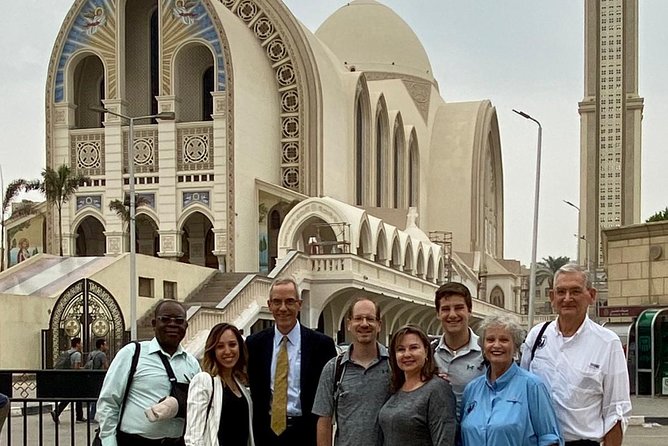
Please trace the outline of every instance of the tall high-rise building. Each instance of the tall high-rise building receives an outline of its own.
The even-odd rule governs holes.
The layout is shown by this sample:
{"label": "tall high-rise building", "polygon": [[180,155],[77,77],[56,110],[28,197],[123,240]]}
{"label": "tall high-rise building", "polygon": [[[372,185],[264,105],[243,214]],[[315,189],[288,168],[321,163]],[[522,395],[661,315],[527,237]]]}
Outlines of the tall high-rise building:
{"label": "tall high-rise building", "polygon": [[597,268],[602,262],[600,235],[601,229],[636,223],[640,221],[641,205],[641,125],[644,99],[638,95],[638,0],[585,0],[585,20],[584,99],[578,104],[581,123],[580,231],[583,240],[580,246],[579,258]]}

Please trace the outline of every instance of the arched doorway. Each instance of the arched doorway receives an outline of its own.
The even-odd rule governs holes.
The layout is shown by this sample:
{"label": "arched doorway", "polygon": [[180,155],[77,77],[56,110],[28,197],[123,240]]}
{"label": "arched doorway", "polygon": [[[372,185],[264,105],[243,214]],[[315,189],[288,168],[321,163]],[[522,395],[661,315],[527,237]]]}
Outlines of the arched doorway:
{"label": "arched doorway", "polygon": [[218,259],[213,253],[215,242],[213,231],[213,225],[211,221],[207,216],[197,210],[187,218],[181,227],[182,235],[182,247],[183,255],[179,260],[183,262],[218,269]]}
{"label": "arched doorway", "polygon": [[159,241],[158,226],[154,219],[148,215],[140,212],[136,217],[136,244],[137,242],[136,252],[142,254],[157,257],[157,254],[159,246]]}
{"label": "arched doorway", "polygon": [[112,295],[101,285],[95,281],[84,278],[70,285],[60,296],[56,302],[52,311],[48,329],[44,331],[43,348],[46,368],[52,368],[60,352],[70,348],[70,340],[74,337],[81,337],[84,353],[92,351],[95,347],[95,340],[100,339],[105,339],[109,348],[109,354],[111,358],[126,343],[125,327],[122,312],[120,307]]}
{"label": "arched doorway", "polygon": [[92,216],[87,216],[81,221],[76,230],[76,256],[104,256],[106,247],[106,238],[104,234],[105,229],[101,222],[96,218]]}

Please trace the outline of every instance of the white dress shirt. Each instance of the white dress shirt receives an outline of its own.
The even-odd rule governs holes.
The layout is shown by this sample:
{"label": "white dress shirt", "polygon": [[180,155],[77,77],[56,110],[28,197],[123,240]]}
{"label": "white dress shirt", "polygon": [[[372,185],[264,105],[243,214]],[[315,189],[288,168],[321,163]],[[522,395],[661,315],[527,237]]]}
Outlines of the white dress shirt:
{"label": "white dress shirt", "polygon": [[538,324],[531,330],[522,347],[522,367],[529,370],[542,378],[550,390],[556,413],[562,429],[565,441],[585,440],[602,441],[604,436],[618,421],[622,421],[622,429],[626,427],[631,410],[627,365],[620,340],[615,333],[595,323],[587,317],[573,336],[567,338],[563,336],[558,328],[558,320],[548,326],[536,351],[532,362],[531,357],[531,350],[542,324]]}
{"label": "white dress shirt", "polygon": [[[288,339],[287,347],[288,357],[288,383],[287,406],[287,416],[302,416],[300,396],[301,358],[301,334],[299,321],[296,324],[293,328],[287,335]],[[274,326],[274,340],[271,367],[271,389],[273,394],[277,358],[281,341],[284,335]]]}

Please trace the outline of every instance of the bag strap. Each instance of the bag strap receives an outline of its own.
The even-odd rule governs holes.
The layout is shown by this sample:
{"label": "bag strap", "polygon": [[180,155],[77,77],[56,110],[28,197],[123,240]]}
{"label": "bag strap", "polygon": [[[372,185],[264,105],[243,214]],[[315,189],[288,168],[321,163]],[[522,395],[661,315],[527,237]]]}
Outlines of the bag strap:
{"label": "bag strap", "polygon": [[116,429],[117,432],[120,431],[123,416],[125,409],[126,403],[136,370],[140,354],[141,347],[138,341],[133,341],[133,344],[135,344],[135,350],[133,355],[130,369],[120,411],[119,418]]}
{"label": "bag strap", "polygon": [[335,364],[334,377],[333,400],[333,418],[334,422],[337,422],[338,408],[339,392],[339,388],[342,381],[346,366],[346,364],[342,364],[344,353],[342,353],[337,356]]}
{"label": "bag strap", "polygon": [[177,382],[174,372],[168,360],[162,352],[158,352],[160,358],[162,362],[170,381],[172,389],[173,389]]}
{"label": "bag strap", "polygon": [[548,326],[552,321],[546,321],[542,326],[537,336],[534,341],[531,352],[531,357],[530,361],[534,360],[535,353],[540,343],[542,337],[546,330]]}
{"label": "bag strap", "polygon": [[208,420],[209,413],[211,409],[214,396],[215,389],[214,378],[215,377],[211,376],[211,381],[212,387],[209,401],[206,414],[205,423],[209,421]]}

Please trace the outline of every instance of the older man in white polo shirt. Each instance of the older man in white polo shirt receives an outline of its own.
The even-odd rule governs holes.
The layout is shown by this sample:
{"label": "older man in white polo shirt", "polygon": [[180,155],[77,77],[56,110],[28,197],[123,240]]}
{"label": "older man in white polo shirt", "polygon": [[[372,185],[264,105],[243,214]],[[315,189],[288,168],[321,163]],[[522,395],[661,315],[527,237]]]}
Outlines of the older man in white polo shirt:
{"label": "older man in white polo shirt", "polygon": [[621,343],[616,334],[590,320],[587,316],[588,307],[595,302],[597,290],[593,288],[586,272],[579,265],[568,264],[558,270],[554,278],[554,286],[550,293],[550,300],[558,318],[553,323],[539,324],[531,330],[522,349],[522,367],[540,376],[550,388],[555,408],[567,445],[598,445],[602,442],[606,446],[618,446],[622,444],[623,432],[631,411],[627,366]]}

